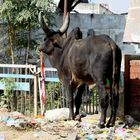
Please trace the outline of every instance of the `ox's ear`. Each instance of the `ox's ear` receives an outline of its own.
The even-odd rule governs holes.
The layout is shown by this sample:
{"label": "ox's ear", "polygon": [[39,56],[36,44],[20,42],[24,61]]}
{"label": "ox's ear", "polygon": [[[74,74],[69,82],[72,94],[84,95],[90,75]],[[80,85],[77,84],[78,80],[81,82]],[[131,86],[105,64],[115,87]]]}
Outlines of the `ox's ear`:
{"label": "ox's ear", "polygon": [[60,33],[63,34],[66,32],[69,26],[70,20],[70,14],[68,12],[66,16],[63,24],[59,30]]}
{"label": "ox's ear", "polygon": [[52,35],[53,33],[52,32],[48,27],[44,20],[43,15],[42,17],[42,12],[40,12],[38,18],[39,22],[41,27],[48,37]]}

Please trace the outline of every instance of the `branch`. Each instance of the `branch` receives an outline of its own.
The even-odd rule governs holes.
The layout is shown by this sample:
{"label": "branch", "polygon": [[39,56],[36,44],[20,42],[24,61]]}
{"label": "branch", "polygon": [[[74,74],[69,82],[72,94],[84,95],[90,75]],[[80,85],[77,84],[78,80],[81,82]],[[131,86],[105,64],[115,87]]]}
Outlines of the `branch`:
{"label": "branch", "polygon": [[[81,0],[68,0],[67,11],[69,12],[73,10],[75,6],[81,2]],[[58,6],[58,8],[57,8],[60,12],[64,12],[64,0],[60,0]]]}

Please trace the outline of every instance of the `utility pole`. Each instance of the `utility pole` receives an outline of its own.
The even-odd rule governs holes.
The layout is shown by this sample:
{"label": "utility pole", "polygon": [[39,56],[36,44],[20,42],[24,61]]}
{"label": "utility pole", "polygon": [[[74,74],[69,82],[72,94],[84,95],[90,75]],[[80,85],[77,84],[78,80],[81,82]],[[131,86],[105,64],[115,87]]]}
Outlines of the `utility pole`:
{"label": "utility pole", "polygon": [[[63,20],[63,22],[67,14],[67,7],[68,1],[66,0],[64,0],[64,9]],[[67,32],[65,32],[64,36],[67,37]]]}
{"label": "utility pole", "polygon": [[64,0],[64,19],[67,14],[67,2],[68,4],[67,0]]}

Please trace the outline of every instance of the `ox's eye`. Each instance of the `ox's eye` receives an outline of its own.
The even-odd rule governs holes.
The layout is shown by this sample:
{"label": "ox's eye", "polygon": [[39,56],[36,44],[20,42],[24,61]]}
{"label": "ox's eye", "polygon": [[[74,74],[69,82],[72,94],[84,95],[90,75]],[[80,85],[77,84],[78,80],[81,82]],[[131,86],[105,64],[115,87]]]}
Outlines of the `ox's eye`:
{"label": "ox's eye", "polygon": [[57,44],[57,39],[55,38],[50,38],[50,39],[53,44]]}
{"label": "ox's eye", "polygon": [[45,41],[48,39],[45,37],[44,40]]}

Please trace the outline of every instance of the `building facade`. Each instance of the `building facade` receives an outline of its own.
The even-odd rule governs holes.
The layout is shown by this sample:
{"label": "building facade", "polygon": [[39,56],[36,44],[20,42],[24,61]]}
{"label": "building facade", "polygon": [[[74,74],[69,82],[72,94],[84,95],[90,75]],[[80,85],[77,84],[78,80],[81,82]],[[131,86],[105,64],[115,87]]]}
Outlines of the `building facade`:
{"label": "building facade", "polygon": [[91,3],[79,3],[73,10],[73,11],[84,14],[84,13],[87,14],[115,14],[113,12],[109,10],[109,6],[105,4],[101,4]]}

